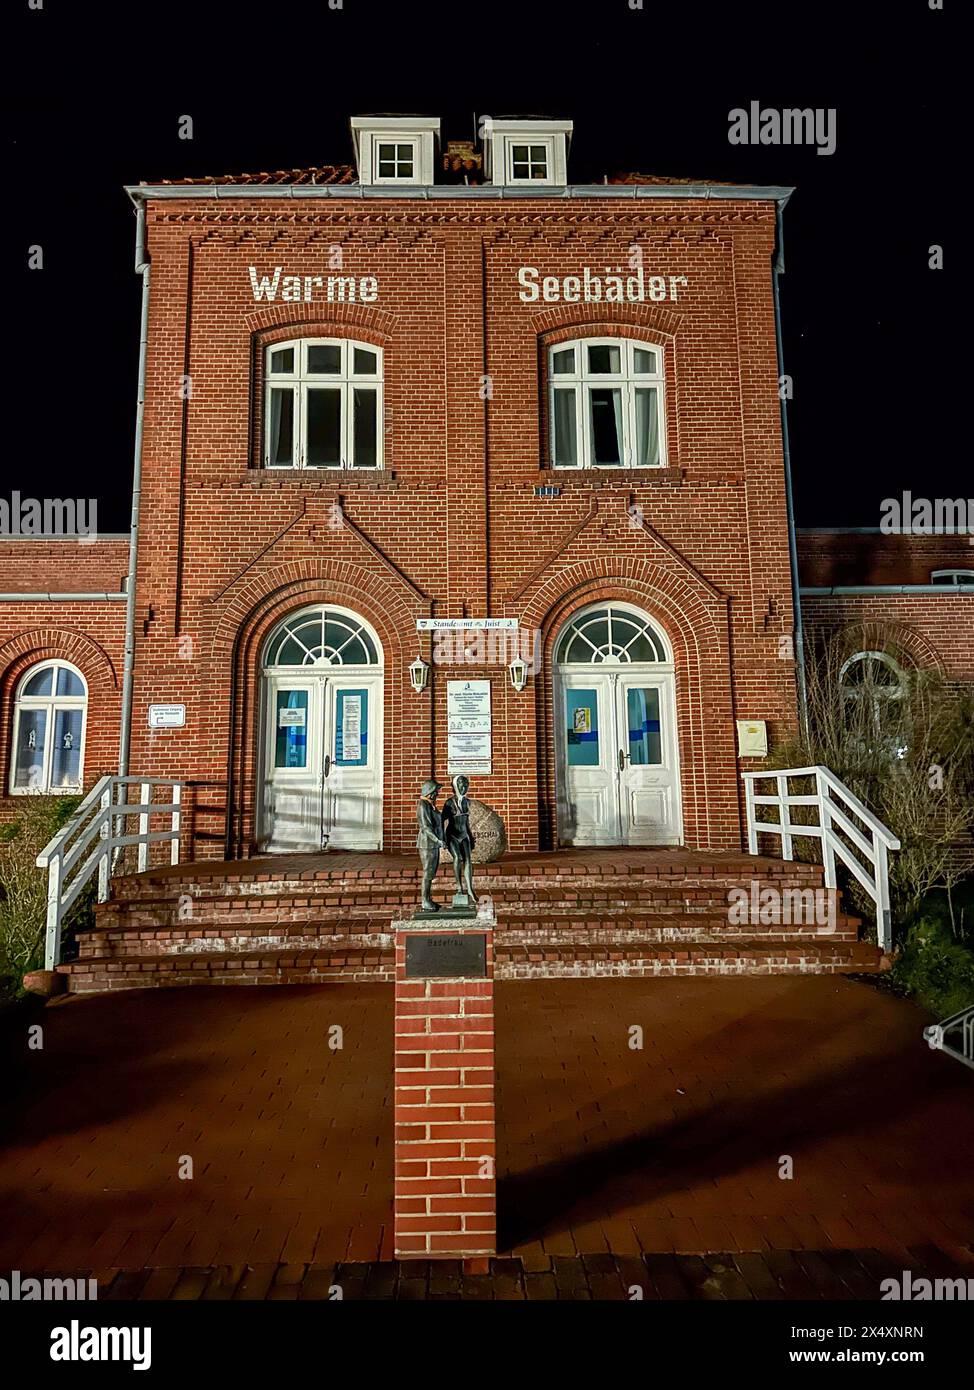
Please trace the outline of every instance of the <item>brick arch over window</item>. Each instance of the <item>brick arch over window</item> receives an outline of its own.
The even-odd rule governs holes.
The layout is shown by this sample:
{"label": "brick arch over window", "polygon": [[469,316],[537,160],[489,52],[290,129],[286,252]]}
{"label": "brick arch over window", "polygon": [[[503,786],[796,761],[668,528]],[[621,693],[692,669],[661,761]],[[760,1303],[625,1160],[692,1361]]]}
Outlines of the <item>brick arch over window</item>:
{"label": "brick arch over window", "polygon": [[900,664],[923,670],[932,670],[943,676],[948,672],[941,654],[926,634],[901,621],[882,619],[860,619],[843,624],[836,629],[816,621],[811,627],[819,642],[836,642],[845,656],[864,651],[884,651]]}
{"label": "brick arch over window", "polygon": [[87,684],[85,782],[88,786],[100,776],[117,771],[117,757],[119,722],[119,680],[114,666],[106,651],[94,640],[80,633],[54,627],[43,627],[26,631],[0,645],[0,795],[6,796],[9,783],[14,696],[21,678],[31,667],[52,659],[63,659],[79,669]]}
{"label": "brick arch over window", "polygon": [[538,786],[546,845],[556,843],[556,786],[553,669],[555,644],[572,614],[593,603],[614,600],[636,605],[664,631],[674,654],[676,707],[685,839],[689,847],[699,849],[738,849],[742,845],[727,604],[691,581],[649,561],[626,565],[624,575],[608,560],[587,562],[560,572],[537,591],[519,618],[522,626],[541,631],[542,675],[534,684],[539,757]]}
{"label": "brick arch over window", "polygon": [[550,469],[550,434],[552,423],[549,417],[550,384],[549,351],[560,344],[588,338],[607,338],[628,339],[661,349],[663,360],[663,408],[666,454],[669,468],[679,467],[681,458],[679,425],[680,419],[680,348],[678,336],[682,315],[655,305],[584,305],[555,306],[533,318],[532,326],[537,334],[537,374],[539,406],[541,411],[540,460],[543,468]]}
{"label": "brick arch over window", "polygon": [[268,571],[248,583],[219,618],[211,647],[211,670],[232,672],[228,759],[227,853],[231,858],[252,852],[256,839],[257,775],[260,745],[260,658],[264,642],[276,625],[290,613],[313,604],[333,604],[355,611],[373,627],[382,645],[384,668],[383,768],[384,772],[383,843],[400,843],[406,831],[401,787],[423,780],[430,757],[429,742],[413,736],[407,725],[422,712],[407,702],[408,666],[416,654],[416,617],[428,616],[428,607],[409,594],[398,593],[391,583],[350,563],[320,559],[296,562]]}

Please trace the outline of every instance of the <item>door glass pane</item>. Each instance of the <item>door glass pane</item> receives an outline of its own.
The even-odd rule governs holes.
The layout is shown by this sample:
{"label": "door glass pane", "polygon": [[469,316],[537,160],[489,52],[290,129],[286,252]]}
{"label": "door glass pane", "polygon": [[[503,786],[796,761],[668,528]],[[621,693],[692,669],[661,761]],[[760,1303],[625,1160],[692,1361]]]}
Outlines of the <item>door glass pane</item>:
{"label": "door glass pane", "polygon": [[353,412],[353,466],[360,468],[375,468],[377,464],[377,392],[371,389],[356,388],[354,389]]}
{"label": "door glass pane", "polygon": [[639,388],[635,392],[635,418],[636,436],[635,461],[638,466],[656,466],[659,462],[658,412],[657,405],[658,395],[657,388]]}
{"label": "door glass pane", "polygon": [[368,763],[368,691],[364,689],[341,689],[336,692],[335,763],[340,766],[363,767]]}
{"label": "door glass pane", "polygon": [[51,790],[80,786],[80,763],[83,713],[80,709],[62,709],[55,712],[55,734],[51,766]]}
{"label": "door glass pane", "polygon": [[586,766],[598,766],[600,762],[597,693],[594,689],[572,689],[565,692],[565,718],[567,761],[569,767]]}
{"label": "door glass pane", "polygon": [[593,463],[597,465],[620,465],[622,461],[622,394],[620,388],[598,388],[590,390],[590,438]]}
{"label": "door glass pane", "polygon": [[588,347],[588,369],[591,374],[619,374],[621,369],[620,360],[620,347],[611,345],[594,345]]}
{"label": "door glass pane", "polygon": [[661,765],[662,761],[661,752],[661,732],[659,691],[655,688],[629,687],[626,692],[627,700],[628,747],[631,766]]}
{"label": "door glass pane", "polygon": [[309,389],[307,398],[306,464],[310,467],[335,467],[341,464],[341,395],[338,389]]}
{"label": "door glass pane", "polygon": [[18,788],[28,788],[43,789],[43,768],[48,710],[21,710],[18,726],[15,777],[14,785]]}
{"label": "door glass pane", "polygon": [[316,344],[308,346],[308,372],[316,374],[339,374],[341,369],[341,344]]}
{"label": "door glass pane", "polygon": [[270,393],[270,407],[268,427],[268,463],[272,466],[290,466],[293,461],[294,392],[292,388],[272,389]]}
{"label": "door glass pane", "polygon": [[578,464],[576,429],[576,395],[574,389],[568,390],[563,389],[554,391],[553,428],[553,436],[554,462],[556,466],[572,467]]}
{"label": "door glass pane", "polygon": [[277,689],[276,693],[275,720],[276,739],[275,744],[275,768],[306,768],[307,762],[308,690]]}

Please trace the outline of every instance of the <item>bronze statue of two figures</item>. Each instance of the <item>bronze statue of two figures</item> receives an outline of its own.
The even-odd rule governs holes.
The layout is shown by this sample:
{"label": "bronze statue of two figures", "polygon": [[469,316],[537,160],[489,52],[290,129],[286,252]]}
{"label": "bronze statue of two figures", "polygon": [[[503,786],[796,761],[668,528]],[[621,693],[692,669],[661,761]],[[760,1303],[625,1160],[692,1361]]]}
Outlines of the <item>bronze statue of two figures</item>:
{"label": "bronze statue of two figures", "polygon": [[432,900],[432,886],[439,864],[441,849],[451,854],[456,880],[456,890],[451,905],[458,915],[473,915],[477,899],[473,888],[472,865],[473,838],[469,823],[470,804],[467,795],[470,780],[461,773],[452,780],[453,795],[448,798],[441,813],[435,803],[442,786],[433,779],[423,783],[418,804],[418,832],[417,847],[423,871],[421,907],[417,916],[440,911],[439,905]]}

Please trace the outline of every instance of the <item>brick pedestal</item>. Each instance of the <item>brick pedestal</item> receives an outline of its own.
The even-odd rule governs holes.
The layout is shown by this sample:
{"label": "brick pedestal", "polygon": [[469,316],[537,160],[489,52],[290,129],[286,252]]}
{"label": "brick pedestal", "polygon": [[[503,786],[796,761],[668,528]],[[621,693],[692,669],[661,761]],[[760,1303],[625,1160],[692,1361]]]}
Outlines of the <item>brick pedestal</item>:
{"label": "brick pedestal", "polygon": [[[396,961],[395,1006],[395,1196],[394,1244],[396,1258],[459,1258],[480,1262],[496,1252],[494,1079],[493,920],[451,918],[444,912],[442,918],[429,922],[401,921],[393,923]],[[450,949],[476,952],[479,943],[466,940],[479,937],[484,945],[482,973],[445,976],[437,971],[449,965]],[[416,968],[430,968],[430,975],[415,975]],[[442,939],[422,943],[421,937]]]}

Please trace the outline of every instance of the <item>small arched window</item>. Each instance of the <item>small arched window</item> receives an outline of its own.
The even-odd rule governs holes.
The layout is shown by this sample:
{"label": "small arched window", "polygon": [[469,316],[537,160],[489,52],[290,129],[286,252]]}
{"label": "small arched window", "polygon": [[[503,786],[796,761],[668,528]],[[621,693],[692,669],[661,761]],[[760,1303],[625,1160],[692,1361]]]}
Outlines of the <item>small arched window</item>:
{"label": "small arched window", "polygon": [[905,674],[896,661],[887,653],[879,651],[863,651],[850,656],[840,668],[840,692],[848,723],[857,724],[862,732],[871,734],[883,742],[894,739],[902,726],[904,715],[904,701],[907,691]]}
{"label": "small arched window", "polygon": [[15,692],[10,787],[12,793],[70,793],[82,787],[84,743],[87,702],[87,688],[81,673],[67,662],[54,660],[31,667],[22,677]]}
{"label": "small arched window", "polygon": [[364,622],[345,610],[316,606],[292,615],[279,625],[272,634],[265,651],[264,667],[355,666],[378,665],[380,661],[375,640]]}
{"label": "small arched window", "polygon": [[382,351],[369,344],[341,339],[303,339],[270,345],[265,351],[264,462],[266,467],[346,469],[377,469],[382,467]]}
{"label": "small arched window", "polygon": [[559,642],[556,659],[559,665],[581,665],[600,664],[621,665],[636,662],[665,663],[669,660],[663,639],[647,618],[637,612],[610,605],[585,610],[571,619]]}
{"label": "small arched window", "polygon": [[665,462],[663,351],[660,347],[631,339],[589,338],[556,344],[548,350],[550,463],[557,468],[633,468],[662,466]]}

